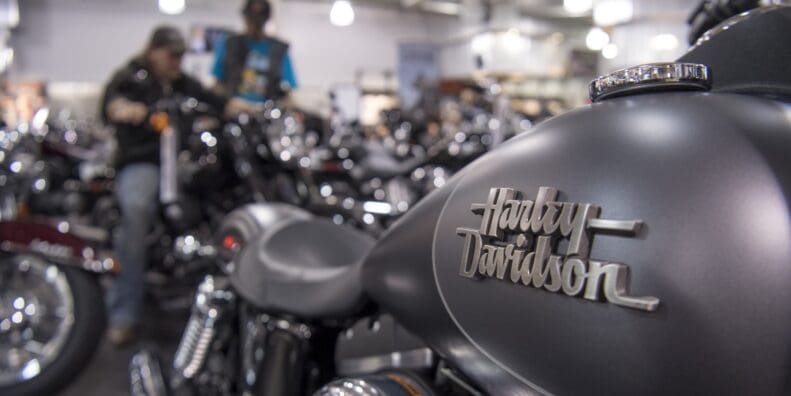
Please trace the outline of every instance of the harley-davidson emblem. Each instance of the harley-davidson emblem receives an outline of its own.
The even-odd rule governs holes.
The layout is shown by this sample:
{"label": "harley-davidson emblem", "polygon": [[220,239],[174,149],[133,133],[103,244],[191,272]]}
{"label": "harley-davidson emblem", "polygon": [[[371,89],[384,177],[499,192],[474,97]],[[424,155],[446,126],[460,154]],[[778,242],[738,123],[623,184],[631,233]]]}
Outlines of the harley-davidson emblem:
{"label": "harley-davidson emblem", "polygon": [[[627,295],[628,267],[623,264],[589,259],[592,232],[617,233],[633,237],[640,229],[642,222],[638,220],[607,220],[598,218],[600,210],[598,206],[585,203],[557,202],[557,189],[541,186],[535,201],[520,199],[513,188],[494,188],[490,190],[486,204],[472,204],[471,211],[483,217],[479,229],[457,228],[457,234],[465,238],[464,248],[459,275],[469,278],[487,278],[507,279],[514,283],[591,300],[603,299],[610,303],[640,310],[653,311],[660,305],[657,297],[633,297]],[[564,253],[559,251],[560,241],[567,241]]]}

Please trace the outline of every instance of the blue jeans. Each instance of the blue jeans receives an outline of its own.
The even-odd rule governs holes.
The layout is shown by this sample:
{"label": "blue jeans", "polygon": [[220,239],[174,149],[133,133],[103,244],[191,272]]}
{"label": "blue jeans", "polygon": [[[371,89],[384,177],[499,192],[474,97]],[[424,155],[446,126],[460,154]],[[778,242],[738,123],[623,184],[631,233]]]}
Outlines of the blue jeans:
{"label": "blue jeans", "polygon": [[119,173],[116,179],[116,193],[121,212],[121,223],[115,235],[114,247],[121,266],[121,272],[115,279],[108,295],[108,305],[110,324],[115,325],[133,326],[137,324],[144,295],[144,275],[147,264],[147,251],[146,236],[150,231],[158,213],[159,168],[155,165],[144,163],[126,165]]}

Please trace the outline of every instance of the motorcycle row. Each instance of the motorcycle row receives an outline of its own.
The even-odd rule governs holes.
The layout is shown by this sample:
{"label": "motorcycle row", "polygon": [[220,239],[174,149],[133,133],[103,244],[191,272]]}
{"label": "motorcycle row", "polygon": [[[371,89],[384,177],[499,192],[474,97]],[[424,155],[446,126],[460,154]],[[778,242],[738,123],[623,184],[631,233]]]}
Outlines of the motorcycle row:
{"label": "motorcycle row", "polygon": [[[171,98],[156,109],[161,137],[160,220],[150,235],[148,290],[154,303],[165,306],[181,300],[191,311],[173,359],[164,365],[154,351],[141,349],[128,364],[132,395],[487,395],[584,394],[639,395],[692,394],[790,394],[791,300],[791,168],[787,153],[791,143],[790,6],[754,1],[704,1],[692,12],[690,50],[675,62],[647,64],[619,70],[590,82],[591,104],[540,123],[515,137],[525,122],[504,112],[458,107],[451,123],[394,111],[383,116],[386,133],[363,136],[357,126],[334,117],[327,122],[270,102],[254,113],[218,123],[192,98]],[[41,113],[29,124],[0,130],[0,245],[5,263],[0,268],[0,394],[52,394],[81,370],[101,336],[104,310],[98,280],[124,269],[112,256],[112,230],[118,216],[112,192],[113,171],[94,150],[82,150],[77,124]]]}
{"label": "motorcycle row", "polygon": [[[334,118],[330,121],[268,101],[254,114],[241,114],[230,120],[222,119],[192,97],[171,97],[151,107],[151,121],[161,133],[160,217],[147,239],[150,265],[146,277],[148,299],[164,310],[189,308],[197,285],[199,297],[215,280],[223,250],[238,248],[238,236],[217,234],[217,230],[235,209],[258,203],[284,203],[297,206],[340,227],[351,227],[375,237],[425,195],[444,184],[453,173],[503,140],[521,131],[509,126],[525,127],[525,119],[513,119],[508,127],[489,121],[497,119],[483,107],[466,109],[452,129],[446,125],[444,131],[427,131],[426,124],[399,110],[384,111],[380,127],[388,130],[384,136],[367,136],[360,126]],[[120,216],[113,191],[112,140],[100,138],[93,125],[72,119],[67,112],[51,115],[49,109],[41,108],[30,123],[0,130],[0,203],[0,245],[5,263],[0,281],[0,330],[2,337],[0,368],[1,394],[41,394],[60,389],[85,366],[101,340],[105,322],[101,280],[124,269],[113,256],[113,234]]]}

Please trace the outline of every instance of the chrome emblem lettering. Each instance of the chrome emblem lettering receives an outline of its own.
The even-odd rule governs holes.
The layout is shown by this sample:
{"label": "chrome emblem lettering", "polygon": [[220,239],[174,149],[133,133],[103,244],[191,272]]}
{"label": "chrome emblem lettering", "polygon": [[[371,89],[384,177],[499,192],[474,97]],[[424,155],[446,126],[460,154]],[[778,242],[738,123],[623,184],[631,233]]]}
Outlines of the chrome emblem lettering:
{"label": "chrome emblem lettering", "polygon": [[36,238],[32,240],[29,244],[30,250],[37,252],[50,256],[60,258],[69,258],[72,256],[73,252],[72,248],[68,246],[50,242]]}
{"label": "chrome emblem lettering", "polygon": [[[623,264],[589,259],[592,232],[613,233],[633,237],[643,224],[638,220],[623,221],[599,219],[600,207],[591,204],[556,201],[558,190],[550,187],[541,187],[534,201],[519,198],[517,192],[510,188],[492,188],[485,203],[472,204],[472,212],[482,216],[479,229],[457,228],[457,234],[465,239],[459,274],[467,278],[495,278],[535,288],[596,301],[601,300],[621,306],[648,311],[656,311],[660,300],[655,297],[633,297],[628,295],[627,285],[629,268]],[[564,253],[556,252],[560,240],[567,241]]]}

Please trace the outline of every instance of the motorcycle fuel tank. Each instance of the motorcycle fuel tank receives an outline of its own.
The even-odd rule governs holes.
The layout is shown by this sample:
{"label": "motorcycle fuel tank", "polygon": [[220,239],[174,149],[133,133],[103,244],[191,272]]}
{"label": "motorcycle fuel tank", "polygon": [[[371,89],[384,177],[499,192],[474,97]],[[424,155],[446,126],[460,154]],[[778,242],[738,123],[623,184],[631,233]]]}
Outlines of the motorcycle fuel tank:
{"label": "motorcycle fuel tank", "polygon": [[514,139],[465,168],[446,187],[429,196],[382,238],[363,269],[367,292],[416,335],[423,337],[486,393],[515,395],[540,393],[573,394],[788,394],[791,390],[791,311],[787,303],[791,297],[791,220],[788,203],[791,169],[786,153],[791,144],[791,107],[780,102],[740,95],[680,92],[637,95],[607,100],[557,117]]}

